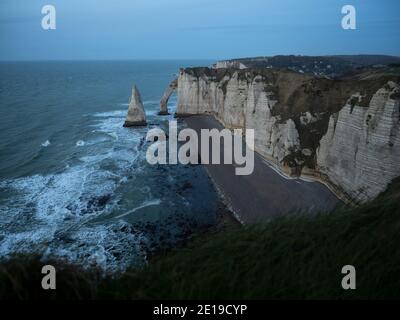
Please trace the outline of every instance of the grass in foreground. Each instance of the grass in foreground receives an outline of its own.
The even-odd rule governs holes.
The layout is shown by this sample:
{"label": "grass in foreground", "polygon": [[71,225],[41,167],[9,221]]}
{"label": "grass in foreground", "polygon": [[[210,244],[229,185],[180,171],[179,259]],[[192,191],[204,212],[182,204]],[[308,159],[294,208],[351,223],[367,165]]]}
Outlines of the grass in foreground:
{"label": "grass in foreground", "polygon": [[[281,218],[263,226],[240,228],[205,237],[199,236],[183,248],[177,249],[153,261],[143,270],[131,270],[116,279],[108,278],[102,279],[97,271],[85,271],[77,267],[49,261],[57,267],[57,290],[45,291],[41,289],[41,268],[44,264],[36,257],[17,257],[0,265],[0,298],[39,299],[43,298],[62,299],[92,299],[96,298],[119,299],[261,299],[314,299],[400,298],[400,207],[397,188],[394,192],[384,194],[376,200],[360,207],[314,216],[292,216]],[[341,287],[341,267],[353,264],[357,271],[357,289],[344,291]]]}

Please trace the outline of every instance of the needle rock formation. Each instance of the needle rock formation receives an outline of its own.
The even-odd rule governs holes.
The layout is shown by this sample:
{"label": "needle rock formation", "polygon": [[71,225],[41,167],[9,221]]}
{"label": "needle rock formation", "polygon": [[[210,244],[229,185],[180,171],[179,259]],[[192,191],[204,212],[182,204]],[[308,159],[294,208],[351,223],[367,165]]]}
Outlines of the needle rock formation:
{"label": "needle rock formation", "polygon": [[147,124],[146,119],[146,115],[144,109],[144,108],[140,94],[136,86],[134,84],[132,91],[132,95],[129,103],[128,112],[126,119],[126,120],[123,126],[125,127],[140,126],[146,126]]}

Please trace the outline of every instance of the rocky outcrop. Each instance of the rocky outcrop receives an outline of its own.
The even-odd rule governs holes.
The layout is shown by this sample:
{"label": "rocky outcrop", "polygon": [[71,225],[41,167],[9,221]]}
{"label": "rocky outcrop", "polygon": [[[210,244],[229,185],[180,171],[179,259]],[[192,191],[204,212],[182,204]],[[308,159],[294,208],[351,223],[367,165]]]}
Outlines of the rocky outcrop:
{"label": "rocky outcrop", "polygon": [[392,179],[400,175],[400,141],[399,84],[389,81],[386,85],[379,89],[372,98],[367,108],[359,106],[358,101],[362,97],[358,94],[353,95],[339,112],[331,116],[327,132],[320,141],[320,146],[317,151],[317,158],[318,170],[329,177],[332,182],[342,188],[351,198],[363,201],[376,197]]}
{"label": "rocky outcrop", "polygon": [[284,70],[268,69],[259,70],[251,69],[241,70],[233,69],[188,68],[181,71],[178,80],[178,92],[177,115],[182,116],[193,114],[212,114],[227,128],[246,128],[255,130],[255,150],[279,168],[283,173],[293,176],[306,176],[323,180],[348,200],[363,201],[375,197],[394,178],[400,175],[399,108],[398,78],[386,77],[372,80],[354,81],[350,80],[344,81],[326,79]]}
{"label": "rocky outcrop", "polygon": [[167,115],[169,114],[167,105],[170,97],[172,94],[177,88],[178,83],[178,79],[174,79],[167,88],[164,93],[160,101],[160,110],[158,113],[158,115]]}
{"label": "rocky outcrop", "polygon": [[246,65],[239,61],[233,60],[225,60],[223,61],[218,61],[215,65],[214,63],[213,68],[219,69],[222,68],[230,68],[245,69],[247,68]]}
{"label": "rocky outcrop", "polygon": [[140,94],[136,86],[134,84],[132,91],[132,95],[130,99],[128,110],[128,112],[125,123],[124,122],[124,127],[139,126],[144,126],[147,124],[146,119],[146,115],[144,109],[144,108]]}

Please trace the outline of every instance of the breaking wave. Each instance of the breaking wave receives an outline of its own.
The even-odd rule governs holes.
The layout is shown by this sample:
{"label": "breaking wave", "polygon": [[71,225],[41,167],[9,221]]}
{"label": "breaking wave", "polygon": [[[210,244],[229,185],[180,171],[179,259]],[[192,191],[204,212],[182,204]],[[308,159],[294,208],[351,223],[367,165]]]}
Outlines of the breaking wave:
{"label": "breaking wave", "polygon": [[[36,175],[1,181],[0,192],[13,192],[13,197],[0,203],[0,255],[7,257],[14,253],[36,252],[45,255],[58,256],[85,266],[97,265],[106,271],[122,271],[128,266],[143,261],[144,255],[140,244],[147,239],[140,230],[136,230],[126,222],[115,218],[96,225],[91,224],[94,218],[105,216],[118,209],[119,195],[115,191],[125,183],[140,155],[139,144],[142,138],[142,133],[125,130],[121,125],[126,112],[116,111],[93,114],[91,123],[93,136],[90,144],[80,140],[75,144],[83,149],[83,154],[76,154],[75,164],[67,164],[62,171],[45,175]],[[144,206],[161,204],[159,200],[149,201]],[[116,218],[121,218],[130,213],[128,212]],[[98,139],[105,135],[109,139]],[[47,140],[43,146],[51,144]]]}
{"label": "breaking wave", "polygon": [[46,147],[50,146],[50,144],[51,144],[49,140],[47,140],[41,144],[41,146]]}

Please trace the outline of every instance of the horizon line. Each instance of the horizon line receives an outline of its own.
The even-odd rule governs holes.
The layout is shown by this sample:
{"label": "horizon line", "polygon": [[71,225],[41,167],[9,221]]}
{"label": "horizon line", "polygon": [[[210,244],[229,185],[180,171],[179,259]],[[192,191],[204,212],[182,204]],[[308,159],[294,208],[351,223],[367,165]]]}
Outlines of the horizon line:
{"label": "horizon line", "polygon": [[395,57],[400,58],[400,54],[396,55],[395,54],[375,53],[362,53],[350,54],[346,53],[336,54],[317,54],[313,55],[303,54],[292,54],[283,54],[261,55],[248,56],[220,58],[106,58],[102,59],[92,58],[94,59],[86,58],[72,58],[70,59],[66,58],[44,59],[0,59],[0,63],[9,62],[87,62],[96,61],[101,62],[110,61],[223,61],[243,59],[260,58],[283,56],[313,57],[321,57],[344,56],[380,56]]}
{"label": "horizon line", "polygon": [[219,61],[218,59],[206,58],[145,58],[123,59],[115,58],[105,59],[92,59],[79,58],[75,59],[0,59],[0,62],[72,62],[76,61],[77,62],[102,61],[192,61],[196,60],[211,61]]}

